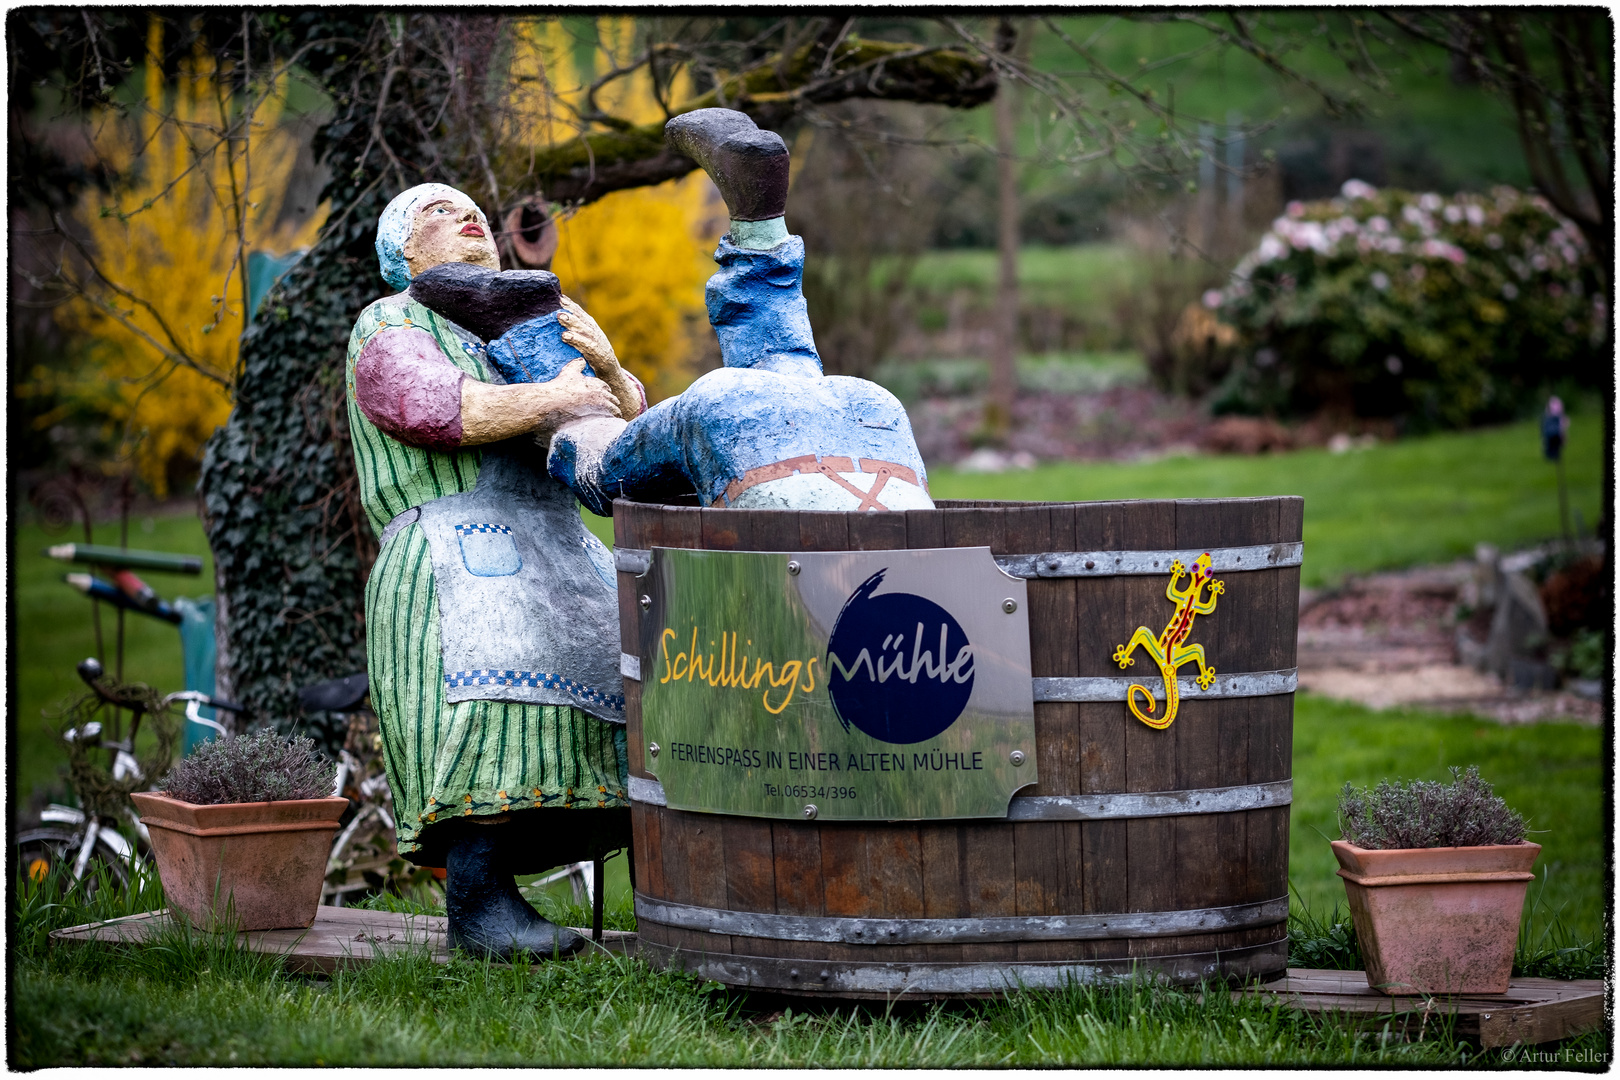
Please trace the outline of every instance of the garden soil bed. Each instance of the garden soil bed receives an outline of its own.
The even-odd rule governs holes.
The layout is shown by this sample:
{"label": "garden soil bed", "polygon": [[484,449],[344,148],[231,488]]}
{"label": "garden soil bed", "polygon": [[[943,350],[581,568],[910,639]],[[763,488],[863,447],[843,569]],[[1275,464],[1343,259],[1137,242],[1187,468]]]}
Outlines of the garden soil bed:
{"label": "garden soil bed", "polygon": [[1306,590],[1302,593],[1298,650],[1300,689],[1381,709],[1406,706],[1447,713],[1469,713],[1508,724],[1560,720],[1596,725],[1602,721],[1602,704],[1565,691],[1526,691],[1507,686],[1501,679],[1457,662],[1455,613],[1462,588],[1475,572],[1471,560],[1353,578],[1336,590]]}

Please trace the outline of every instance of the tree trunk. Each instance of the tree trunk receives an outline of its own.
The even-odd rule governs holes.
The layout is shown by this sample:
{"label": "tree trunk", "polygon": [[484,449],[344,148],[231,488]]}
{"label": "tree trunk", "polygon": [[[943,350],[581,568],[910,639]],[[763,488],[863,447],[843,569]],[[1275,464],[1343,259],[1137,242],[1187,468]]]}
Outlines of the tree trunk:
{"label": "tree trunk", "polygon": [[[1019,209],[1017,155],[1018,90],[1014,81],[1004,80],[995,97],[998,205],[998,283],[994,341],[991,359],[989,388],[984,427],[988,441],[1004,447],[1011,428],[1012,412],[1017,393],[1016,357],[1019,321],[1018,270],[1019,240]],[[998,32],[998,45],[1003,53],[1012,53],[1018,33],[1010,19],[1002,19]]]}

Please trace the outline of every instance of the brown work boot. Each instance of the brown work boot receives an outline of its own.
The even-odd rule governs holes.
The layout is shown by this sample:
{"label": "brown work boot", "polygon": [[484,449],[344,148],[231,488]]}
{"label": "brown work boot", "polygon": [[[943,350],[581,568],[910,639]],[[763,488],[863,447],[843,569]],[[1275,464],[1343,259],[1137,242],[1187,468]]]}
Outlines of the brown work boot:
{"label": "brown work boot", "polygon": [[486,341],[493,341],[518,324],[553,313],[561,308],[561,292],[558,277],[549,271],[535,270],[496,271],[466,263],[450,262],[431,268],[413,278],[408,290],[413,299]]}
{"label": "brown work boot", "polygon": [[677,116],[666,122],[665,137],[668,146],[693,160],[708,173],[720,191],[733,221],[763,221],[784,216],[789,184],[789,152],[782,138],[774,132],[759,129],[752,119],[738,110],[707,107]]}

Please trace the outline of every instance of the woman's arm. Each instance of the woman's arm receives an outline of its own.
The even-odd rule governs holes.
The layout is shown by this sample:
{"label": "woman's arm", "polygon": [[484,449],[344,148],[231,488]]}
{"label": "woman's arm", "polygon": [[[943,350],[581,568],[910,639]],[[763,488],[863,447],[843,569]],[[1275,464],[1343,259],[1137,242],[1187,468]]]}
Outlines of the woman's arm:
{"label": "woman's arm", "polygon": [[620,415],[615,395],[603,381],[583,376],[583,360],[570,364],[552,381],[538,384],[494,385],[470,377],[450,363],[431,334],[419,328],[391,327],[373,335],[355,361],[355,398],[362,412],[384,432],[406,444],[434,450],[450,450],[489,443],[582,417]]}
{"label": "woman's arm", "polygon": [[551,382],[533,384],[495,385],[468,378],[461,385],[462,447],[498,441],[529,432],[545,433],[569,421],[595,416],[618,417],[621,411],[613,393],[603,381],[583,375],[585,360],[569,363]]}

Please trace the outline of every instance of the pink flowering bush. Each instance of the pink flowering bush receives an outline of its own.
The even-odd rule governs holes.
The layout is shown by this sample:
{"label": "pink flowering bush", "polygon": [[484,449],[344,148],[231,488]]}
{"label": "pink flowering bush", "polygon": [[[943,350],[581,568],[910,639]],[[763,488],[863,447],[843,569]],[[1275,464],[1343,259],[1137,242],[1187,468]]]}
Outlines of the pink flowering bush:
{"label": "pink flowering bush", "polygon": [[1362,416],[1400,417],[1417,427],[1453,427],[1513,417],[1531,403],[1536,389],[1553,384],[1599,387],[1606,371],[1608,314],[1587,246],[1577,227],[1556,215],[1541,197],[1500,186],[1487,195],[1464,193],[1449,197],[1375,188],[1351,179],[1336,199],[1292,204],[1236,268],[1229,287],[1205,295],[1205,303],[1243,335],[1247,359],[1226,383],[1216,411],[1303,413],[1325,408]]}

